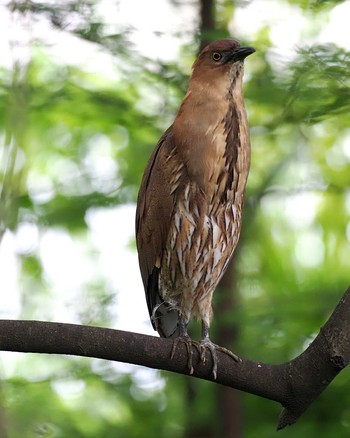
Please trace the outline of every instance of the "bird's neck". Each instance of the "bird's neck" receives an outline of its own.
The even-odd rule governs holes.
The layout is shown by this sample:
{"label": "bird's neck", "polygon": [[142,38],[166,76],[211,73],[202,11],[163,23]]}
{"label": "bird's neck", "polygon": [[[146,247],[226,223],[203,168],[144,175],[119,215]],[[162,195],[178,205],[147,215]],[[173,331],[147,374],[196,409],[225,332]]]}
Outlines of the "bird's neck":
{"label": "bird's neck", "polygon": [[[214,186],[220,172],[225,172],[228,167],[232,170],[232,163],[228,166],[228,157],[232,157],[237,170],[247,174],[249,167],[250,148],[247,119],[245,111],[242,90],[242,79],[240,75],[234,82],[228,77],[221,81],[203,82],[191,81],[189,89],[182,103],[172,128],[175,145],[179,145],[178,150],[189,174],[197,181],[199,185],[210,189],[208,182],[212,181]],[[242,180],[245,185],[245,175]]]}
{"label": "bird's neck", "polygon": [[[230,106],[235,106],[244,110],[244,105],[242,89],[242,73],[235,78],[232,78],[228,75],[224,75],[220,78],[212,81],[208,78],[204,79],[196,77],[191,79],[188,91],[185,96],[179,110],[173,126],[174,135],[180,139],[186,138],[192,140],[196,138],[202,142],[204,137],[208,137],[208,131],[221,124],[222,120],[226,117]],[[244,117],[243,123],[247,123]]]}

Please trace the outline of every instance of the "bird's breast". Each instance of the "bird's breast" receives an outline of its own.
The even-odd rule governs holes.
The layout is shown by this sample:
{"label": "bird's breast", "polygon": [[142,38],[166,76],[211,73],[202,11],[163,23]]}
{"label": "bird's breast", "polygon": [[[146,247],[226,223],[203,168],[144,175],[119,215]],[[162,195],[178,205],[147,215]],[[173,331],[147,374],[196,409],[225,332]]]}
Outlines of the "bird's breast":
{"label": "bird's breast", "polygon": [[166,245],[163,253],[160,278],[160,288],[163,299],[177,307],[181,300],[183,306],[198,300],[202,300],[206,297],[210,297],[224,272],[237,243],[240,231],[242,207],[242,199],[236,199],[236,202],[215,202],[208,201],[196,183],[188,182],[178,196],[178,201],[172,219]]}
{"label": "bird's breast", "polygon": [[234,99],[231,93],[228,97],[214,102],[193,106],[186,105],[179,114],[174,124],[173,131],[178,155],[190,178],[197,183],[209,199],[219,196],[221,201],[225,198],[244,192],[249,166],[250,148],[247,121],[244,106],[240,105],[239,98]]}

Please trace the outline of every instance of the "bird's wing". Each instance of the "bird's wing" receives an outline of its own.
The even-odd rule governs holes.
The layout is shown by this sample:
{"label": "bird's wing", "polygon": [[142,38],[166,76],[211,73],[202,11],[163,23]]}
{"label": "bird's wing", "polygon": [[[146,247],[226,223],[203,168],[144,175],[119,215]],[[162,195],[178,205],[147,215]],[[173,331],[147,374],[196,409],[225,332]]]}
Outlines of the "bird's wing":
{"label": "bird's wing", "polygon": [[161,137],[150,158],[144,173],[139,193],[136,214],[136,239],[141,273],[146,295],[147,303],[153,326],[156,330],[157,328],[152,318],[155,307],[160,304],[161,300],[158,289],[158,279],[162,254],[166,244],[172,216],[175,204],[175,194],[171,194],[171,184],[169,180],[169,166],[171,166],[169,158],[174,149],[171,127]]}

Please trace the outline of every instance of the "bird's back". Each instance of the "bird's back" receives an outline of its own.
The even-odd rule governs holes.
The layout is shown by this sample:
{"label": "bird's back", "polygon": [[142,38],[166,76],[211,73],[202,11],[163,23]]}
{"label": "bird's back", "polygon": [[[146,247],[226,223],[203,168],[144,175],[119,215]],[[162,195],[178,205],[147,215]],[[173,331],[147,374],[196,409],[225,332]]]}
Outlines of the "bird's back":
{"label": "bird's back", "polygon": [[161,137],[150,158],[144,173],[138,197],[136,216],[136,238],[141,274],[145,290],[148,309],[153,327],[164,337],[169,337],[176,332],[178,319],[178,312],[165,304],[159,292],[159,277],[161,265],[161,260],[167,238],[176,201],[175,196],[172,192],[172,183],[168,176],[175,173],[174,162],[169,159],[175,149],[172,133],[172,126]]}

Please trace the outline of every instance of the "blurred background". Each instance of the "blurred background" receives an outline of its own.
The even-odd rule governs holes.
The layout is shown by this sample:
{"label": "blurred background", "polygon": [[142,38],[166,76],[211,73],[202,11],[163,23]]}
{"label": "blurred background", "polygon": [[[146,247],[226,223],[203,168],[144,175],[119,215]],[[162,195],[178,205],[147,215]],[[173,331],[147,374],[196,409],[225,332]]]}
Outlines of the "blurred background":
{"label": "blurred background", "polygon": [[[0,0],[0,318],[46,320],[96,325],[156,335],[150,325],[138,268],[134,237],[135,202],[143,168],[160,135],[171,123],[187,87],[192,64],[201,46],[212,40],[233,36],[258,51],[246,61],[244,90],[251,132],[252,158],[242,236],[232,264],[214,295],[214,319],[211,332],[213,340],[250,359],[279,364],[296,356],[309,345],[350,283],[350,32],[349,28],[350,2],[335,0],[233,0],[34,0],[10,1]],[[7,353],[0,353],[0,437],[153,437],[186,438],[278,436],[275,429],[280,408],[276,403],[207,382],[136,366],[84,358]],[[350,371],[345,369],[294,426],[278,433],[283,437],[350,437]]]}

